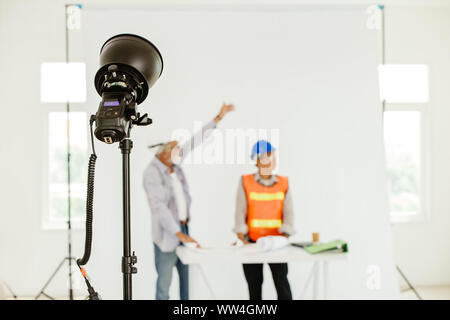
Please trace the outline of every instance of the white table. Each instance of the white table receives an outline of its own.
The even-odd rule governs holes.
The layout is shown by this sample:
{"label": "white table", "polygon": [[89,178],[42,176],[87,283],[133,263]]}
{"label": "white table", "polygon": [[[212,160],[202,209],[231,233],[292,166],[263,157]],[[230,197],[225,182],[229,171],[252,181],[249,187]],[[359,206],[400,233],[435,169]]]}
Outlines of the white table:
{"label": "white table", "polygon": [[181,261],[185,264],[197,267],[209,291],[212,298],[216,298],[215,294],[203,268],[204,265],[213,263],[219,265],[221,264],[225,266],[231,263],[241,264],[246,263],[276,263],[299,262],[313,262],[313,266],[302,291],[300,298],[303,297],[312,279],[313,281],[313,299],[318,299],[319,274],[322,267],[323,275],[323,298],[327,299],[328,295],[329,273],[329,262],[339,260],[344,260],[348,257],[346,253],[322,253],[313,255],[300,248],[291,246],[268,252],[261,252],[254,244],[241,247],[193,249],[182,246],[178,247],[176,252]]}

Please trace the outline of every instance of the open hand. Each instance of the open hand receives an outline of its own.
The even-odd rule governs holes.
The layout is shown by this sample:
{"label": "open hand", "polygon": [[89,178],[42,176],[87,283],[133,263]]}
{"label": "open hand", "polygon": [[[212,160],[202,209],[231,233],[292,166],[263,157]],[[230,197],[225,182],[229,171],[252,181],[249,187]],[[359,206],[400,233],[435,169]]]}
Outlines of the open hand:
{"label": "open hand", "polygon": [[247,239],[244,234],[240,233],[237,235],[239,240],[245,245],[251,244]]}
{"label": "open hand", "polygon": [[200,244],[193,238],[186,234],[182,232],[178,232],[176,235],[180,241],[180,242],[185,243],[195,243],[198,249],[199,247],[200,249]]}
{"label": "open hand", "polygon": [[214,119],[214,120],[217,124],[228,112],[235,110],[235,106],[232,104],[228,104],[224,102],[223,102],[222,106],[218,114]]}

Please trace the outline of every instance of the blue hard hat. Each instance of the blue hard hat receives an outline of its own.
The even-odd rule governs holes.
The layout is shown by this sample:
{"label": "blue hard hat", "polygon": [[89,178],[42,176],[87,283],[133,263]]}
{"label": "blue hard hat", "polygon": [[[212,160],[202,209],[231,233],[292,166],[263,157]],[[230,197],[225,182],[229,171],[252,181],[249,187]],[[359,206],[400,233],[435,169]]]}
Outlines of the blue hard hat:
{"label": "blue hard hat", "polygon": [[269,152],[274,151],[275,149],[271,144],[271,143],[265,140],[259,140],[253,145],[251,153],[251,159],[254,159],[255,155],[259,155],[268,153]]}

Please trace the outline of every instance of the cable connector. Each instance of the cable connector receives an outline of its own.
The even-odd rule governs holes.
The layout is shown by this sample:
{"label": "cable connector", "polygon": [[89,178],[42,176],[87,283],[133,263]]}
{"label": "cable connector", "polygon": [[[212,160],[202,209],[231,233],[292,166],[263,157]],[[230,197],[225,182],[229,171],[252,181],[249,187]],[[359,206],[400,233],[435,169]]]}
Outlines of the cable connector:
{"label": "cable connector", "polygon": [[90,283],[87,274],[86,270],[78,264],[78,266],[87,286],[89,295],[89,300],[101,300],[101,298],[99,294],[98,294]]}
{"label": "cable connector", "polygon": [[89,123],[92,125],[95,121],[96,119],[96,115],[94,114],[93,113],[90,117]]}

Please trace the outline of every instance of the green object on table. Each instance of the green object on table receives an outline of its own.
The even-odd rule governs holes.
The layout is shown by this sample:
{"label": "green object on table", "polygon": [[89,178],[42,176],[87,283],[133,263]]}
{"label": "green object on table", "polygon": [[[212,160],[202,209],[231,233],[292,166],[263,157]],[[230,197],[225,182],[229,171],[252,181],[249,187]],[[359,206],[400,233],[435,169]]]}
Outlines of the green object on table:
{"label": "green object on table", "polygon": [[304,249],[311,254],[313,254],[330,251],[335,252],[348,252],[348,247],[346,242],[339,240],[335,240],[325,243],[316,244],[309,246],[305,247]]}

